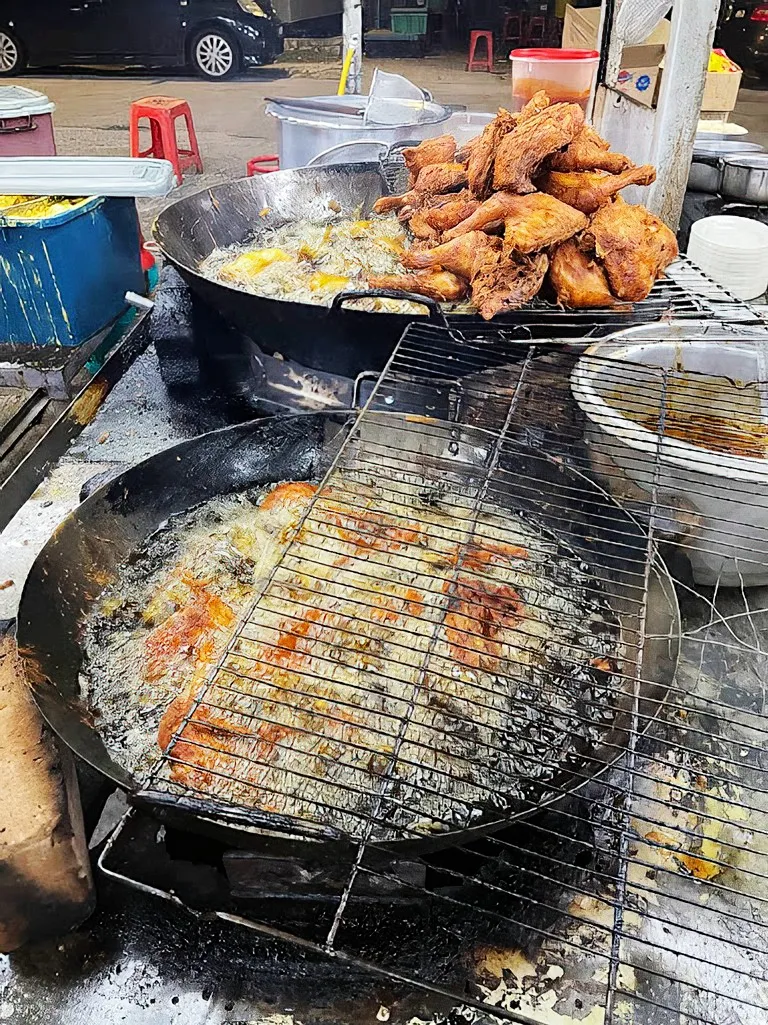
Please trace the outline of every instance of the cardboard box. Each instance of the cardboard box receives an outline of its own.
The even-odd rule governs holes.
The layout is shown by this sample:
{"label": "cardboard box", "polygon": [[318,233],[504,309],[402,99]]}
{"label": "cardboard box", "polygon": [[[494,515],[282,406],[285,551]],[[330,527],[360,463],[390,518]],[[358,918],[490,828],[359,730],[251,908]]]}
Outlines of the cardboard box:
{"label": "cardboard box", "polygon": [[626,47],[622,54],[622,67],[618,74],[617,89],[629,96],[636,102],[649,108],[656,105],[666,47],[662,42],[652,44]]}
{"label": "cardboard box", "polygon": [[[670,23],[664,18],[642,44],[624,48],[616,88],[643,106],[656,107],[663,71],[666,46],[669,39]],[[601,10],[597,8],[578,9],[569,5],[566,9],[563,32],[562,46],[566,48],[587,49],[599,49],[598,38]],[[741,70],[734,72],[707,72],[701,111],[706,114],[719,113],[728,115],[735,107],[742,76]]]}
{"label": "cardboard box", "polygon": [[[585,49],[600,49],[598,37],[601,13],[601,8],[575,8],[570,5],[566,8],[563,27],[562,48]],[[663,19],[644,41],[642,45],[668,42],[670,25],[667,20]]]}
{"label": "cardboard box", "polygon": [[737,72],[707,72],[706,81],[701,110],[706,114],[717,113],[730,114],[735,107],[742,78],[742,72],[740,68]]}

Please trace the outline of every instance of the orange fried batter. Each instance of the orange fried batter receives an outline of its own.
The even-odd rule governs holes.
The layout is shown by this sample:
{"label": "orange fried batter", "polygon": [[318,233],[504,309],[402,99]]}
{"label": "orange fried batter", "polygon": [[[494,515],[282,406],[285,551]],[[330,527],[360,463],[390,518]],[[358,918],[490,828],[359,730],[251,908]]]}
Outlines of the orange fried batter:
{"label": "orange fried batter", "polygon": [[234,625],[235,615],[232,609],[216,595],[208,592],[206,582],[183,577],[193,595],[193,603],[185,606],[173,613],[159,626],[151,632],[146,642],[147,661],[144,674],[148,681],[157,680],[167,672],[168,663],[181,656],[196,661],[203,661],[205,652],[204,645],[217,630],[230,628]]}
{"label": "orange fried batter", "polygon": [[[253,720],[243,727],[242,706],[230,713],[214,705],[227,702],[226,686],[215,699],[218,683],[204,691],[205,701],[195,707],[202,681],[197,673],[164,713],[158,732],[158,745],[171,757],[171,779],[198,791],[216,791],[222,778],[236,778],[253,788],[253,806],[273,810],[264,775],[300,747],[308,730],[323,735],[318,757],[333,757],[336,743],[357,742],[368,721],[366,708],[341,707],[334,701],[332,685],[322,684],[313,659],[327,659],[329,648],[343,652],[335,658],[377,659],[377,646],[399,636],[411,619],[424,617],[429,597],[416,586],[388,582],[389,591],[368,590],[358,602],[354,595],[337,607],[313,606],[311,586],[299,575],[283,585],[290,599],[283,609],[278,603],[247,640],[248,675],[262,685],[253,695]],[[509,657],[510,634],[523,619],[523,600],[515,589],[497,577],[529,554],[521,546],[476,538],[471,543],[446,550],[444,567],[456,567],[441,589],[448,602],[440,636],[455,660],[464,667],[495,670],[500,660]],[[342,571],[375,552],[391,554],[425,544],[424,529],[380,510],[349,506],[337,489],[332,488],[313,508],[298,539],[307,542],[312,529],[317,544],[318,527],[345,543],[336,564]],[[316,491],[310,484],[284,484],[269,493],[261,508],[295,507],[297,514]],[[293,706],[291,722],[277,725],[273,722],[287,702]],[[213,640],[206,635],[208,664],[213,661]],[[230,669],[237,672],[238,650],[232,649]]]}

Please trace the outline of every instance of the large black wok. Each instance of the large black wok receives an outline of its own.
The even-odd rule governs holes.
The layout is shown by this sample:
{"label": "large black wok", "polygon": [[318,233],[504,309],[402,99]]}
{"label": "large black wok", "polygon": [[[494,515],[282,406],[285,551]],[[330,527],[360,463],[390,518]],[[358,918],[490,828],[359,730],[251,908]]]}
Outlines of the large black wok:
{"label": "large black wok", "polygon": [[[340,204],[343,214],[353,215],[359,208],[364,216],[370,213],[375,200],[387,192],[386,181],[375,164],[352,164],[280,171],[220,185],[178,200],[161,213],[154,224],[153,235],[165,258],[174,265],[196,293],[269,354],[277,353],[304,366],[352,378],[365,371],[381,371],[413,316],[389,313],[367,313],[345,307],[342,293],[330,308],[307,303],[264,298],[213,280],[200,273],[200,265],[214,249],[249,241],[266,228],[305,218],[320,222],[334,215],[329,203]],[[419,297],[424,306],[442,321],[437,305]]]}
{"label": "large black wok", "polygon": [[[271,842],[278,847],[301,842],[286,836],[285,821],[272,821],[268,814],[214,808],[203,800],[159,798],[157,794],[141,793],[140,783],[110,756],[80,699],[82,658],[79,640],[85,617],[101,590],[118,577],[122,562],[170,516],[213,497],[284,479],[318,479],[331,462],[352,420],[349,414],[313,413],[249,423],[215,431],[163,451],[124,472],[90,496],[58,528],[32,566],[23,592],[18,619],[18,639],[36,699],[46,720],[75,753],[138,800],[150,803],[161,816],[190,828],[212,832],[239,846],[264,845],[264,838],[241,828],[245,824],[283,835]],[[630,517],[582,477],[554,460],[521,448],[513,457],[522,474],[533,460],[542,485],[535,494],[510,496],[510,507],[548,517],[541,490],[575,495],[567,537],[605,583],[607,597],[622,628],[622,642],[629,662],[638,655],[636,627],[625,630],[625,617],[635,617],[637,608],[627,584],[638,585],[647,538]],[[622,755],[630,730],[643,730],[655,715],[674,674],[679,618],[673,587],[661,563],[649,575],[647,635],[642,656],[643,683],[638,696],[642,719],[633,727],[629,718],[634,683],[627,680],[627,693],[613,699],[620,709],[609,732],[562,774],[547,801],[576,787]],[[496,822],[413,840],[396,840],[385,846],[403,853],[448,846],[504,824]]]}

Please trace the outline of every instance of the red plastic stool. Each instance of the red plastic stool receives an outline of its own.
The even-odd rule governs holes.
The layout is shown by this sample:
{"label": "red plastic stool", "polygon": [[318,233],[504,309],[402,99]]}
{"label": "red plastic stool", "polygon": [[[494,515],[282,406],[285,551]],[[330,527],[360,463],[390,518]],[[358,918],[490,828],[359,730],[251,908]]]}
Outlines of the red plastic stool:
{"label": "red plastic stool", "polygon": [[538,44],[543,44],[546,38],[547,22],[547,18],[542,16],[532,16],[528,22],[524,46],[528,47]]}
{"label": "red plastic stool", "polygon": [[[493,72],[493,35],[491,31],[472,30],[470,34],[469,57],[466,67],[466,71],[486,70],[484,71]],[[485,40],[488,55],[484,58],[480,58],[476,57],[478,44],[481,40]]]}
{"label": "red plastic stool", "polygon": [[[145,157],[150,156],[171,160],[176,175],[177,183],[181,183],[184,170],[192,166],[202,173],[203,167],[189,104],[184,100],[159,96],[141,98],[130,105],[130,153],[132,157]],[[191,148],[187,150],[179,149],[176,133],[176,122],[177,118],[184,118]],[[151,136],[151,144],[148,150],[140,151],[139,134],[139,123],[142,118],[149,121]]]}
{"label": "red plastic stool", "polygon": [[519,46],[523,37],[524,29],[524,16],[519,13],[515,14],[507,14],[504,20],[502,32],[502,41],[505,48]]}
{"label": "red plastic stool", "polygon": [[264,174],[279,170],[279,156],[275,154],[269,155],[261,155],[250,159],[247,163],[247,176],[252,176],[255,174]]}

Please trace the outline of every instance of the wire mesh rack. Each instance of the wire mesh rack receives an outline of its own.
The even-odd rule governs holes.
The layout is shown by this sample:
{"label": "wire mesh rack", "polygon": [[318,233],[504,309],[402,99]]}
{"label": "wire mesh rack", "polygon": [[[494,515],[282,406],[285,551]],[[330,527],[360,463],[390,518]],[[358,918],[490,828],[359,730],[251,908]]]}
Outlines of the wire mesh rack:
{"label": "wire mesh rack", "polygon": [[[294,524],[291,542],[204,688],[184,714],[149,789],[210,799],[210,811],[258,806],[276,828],[311,844],[315,861],[329,850],[339,872],[323,911],[301,931],[227,910],[224,916],[451,1000],[461,1021],[487,1013],[516,1022],[763,1023],[768,1015],[768,847],[764,612],[768,605],[768,332],[752,325],[655,325],[574,353],[520,346],[499,331],[471,341],[432,325],[414,324],[402,340],[326,477]],[[396,911],[364,902],[385,886],[401,897]]]}

